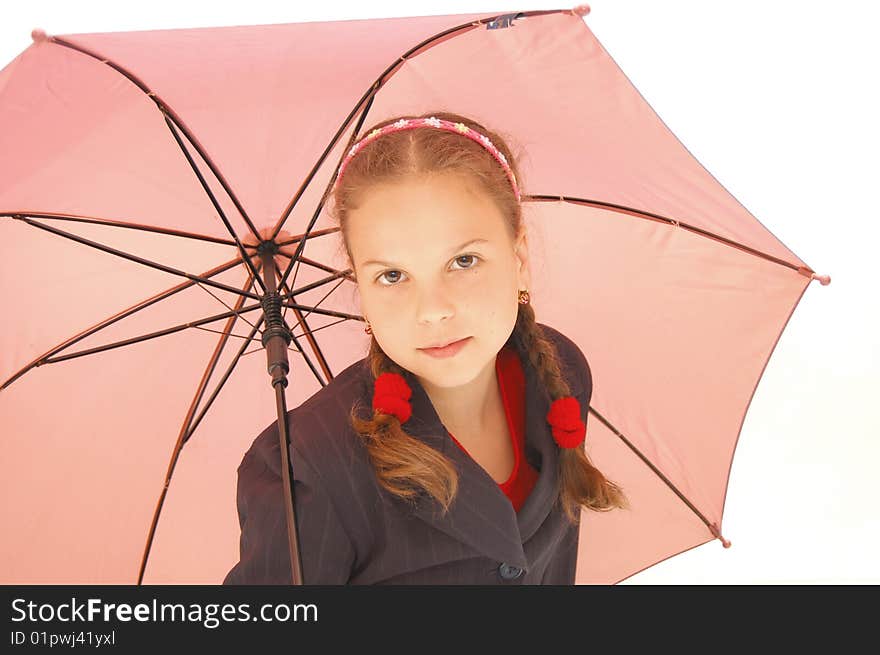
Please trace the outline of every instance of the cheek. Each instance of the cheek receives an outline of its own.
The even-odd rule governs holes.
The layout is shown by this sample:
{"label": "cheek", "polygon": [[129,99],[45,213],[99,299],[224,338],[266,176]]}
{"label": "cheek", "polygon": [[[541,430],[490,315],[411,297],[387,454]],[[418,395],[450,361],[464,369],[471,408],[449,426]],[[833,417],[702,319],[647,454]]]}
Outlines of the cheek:
{"label": "cheek", "polygon": [[395,290],[379,288],[376,282],[376,286],[361,293],[362,306],[368,316],[373,315],[376,319],[375,323],[391,323],[387,319],[397,313],[398,314],[403,311],[406,304],[405,294],[402,294]]}
{"label": "cheek", "polygon": [[504,270],[497,266],[491,267],[484,267],[480,270],[474,270],[466,275],[462,275],[457,285],[463,297],[470,297],[479,304],[490,306],[498,306],[504,304],[511,292],[510,290],[516,286],[516,279],[510,276],[509,271]]}
{"label": "cheek", "polygon": [[389,339],[394,339],[402,330],[407,321],[402,319],[407,315],[409,303],[405,294],[393,290],[383,289],[372,289],[361,293],[361,310],[375,328]]}
{"label": "cheek", "polygon": [[496,273],[491,275],[474,276],[470,282],[462,283],[456,293],[456,305],[462,313],[478,318],[480,322],[484,322],[487,328],[491,325],[495,326],[499,321],[505,323],[511,322],[511,316],[515,320],[518,309],[516,281],[501,273]]}

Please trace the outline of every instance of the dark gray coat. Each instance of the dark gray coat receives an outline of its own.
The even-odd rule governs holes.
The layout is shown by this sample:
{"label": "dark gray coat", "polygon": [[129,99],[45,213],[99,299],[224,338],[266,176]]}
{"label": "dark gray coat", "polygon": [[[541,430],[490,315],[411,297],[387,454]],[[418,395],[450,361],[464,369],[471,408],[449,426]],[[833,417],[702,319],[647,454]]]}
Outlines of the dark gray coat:
{"label": "dark gray coat", "polygon": [[[518,513],[490,475],[452,441],[418,379],[407,372],[405,377],[412,390],[412,416],[403,426],[408,433],[437,449],[453,462],[459,473],[459,490],[447,514],[441,518],[438,504],[425,494],[414,504],[399,499],[380,487],[364,445],[348,422],[350,407],[360,398],[363,416],[372,407],[372,381],[366,358],[351,365],[305,402],[289,412],[295,508],[304,584],[515,584],[574,584],[579,527],[569,524],[557,499],[558,449],[545,417],[551,403],[527,357],[520,355],[525,377],[526,456],[541,475]],[[241,529],[240,560],[226,575],[223,584],[291,584],[291,572],[282,491],[277,425],[274,421],[256,438],[238,468],[237,504]],[[539,324],[557,347],[571,392],[579,401],[585,423],[592,390],[592,378],[585,356],[572,340],[546,325]]]}

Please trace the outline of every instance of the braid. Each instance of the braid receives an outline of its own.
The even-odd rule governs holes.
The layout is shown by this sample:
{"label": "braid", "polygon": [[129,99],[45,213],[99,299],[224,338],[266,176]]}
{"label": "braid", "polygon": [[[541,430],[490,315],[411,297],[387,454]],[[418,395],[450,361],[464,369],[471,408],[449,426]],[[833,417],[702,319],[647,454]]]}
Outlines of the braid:
{"label": "braid", "polygon": [[[377,474],[378,482],[389,492],[405,500],[412,501],[423,491],[439,502],[445,514],[458,489],[458,474],[450,460],[432,447],[406,433],[397,417],[374,410],[370,419],[358,417],[359,402],[351,409],[350,420],[352,425],[362,438]],[[403,369],[387,356],[372,337],[368,359],[374,383],[383,372],[403,373]]]}
{"label": "braid", "polygon": [[517,341],[521,351],[527,354],[533,368],[540,373],[543,384],[550,396],[551,400],[570,395],[570,388],[560,369],[560,360],[554,344],[546,338],[541,327],[536,321],[535,313],[531,304],[520,305],[516,324],[513,336]]}
{"label": "braid", "polygon": [[[621,488],[608,480],[590,461],[583,447],[560,448],[558,486],[560,499],[567,517],[571,523],[578,523],[581,505],[596,511],[606,511],[616,508],[628,508],[629,504]],[[540,325],[536,322],[534,309],[530,304],[520,305],[513,337],[519,343],[522,352],[527,353],[532,366],[537,372],[552,401],[570,395],[570,388],[562,373],[558,353],[553,343],[545,337]]]}

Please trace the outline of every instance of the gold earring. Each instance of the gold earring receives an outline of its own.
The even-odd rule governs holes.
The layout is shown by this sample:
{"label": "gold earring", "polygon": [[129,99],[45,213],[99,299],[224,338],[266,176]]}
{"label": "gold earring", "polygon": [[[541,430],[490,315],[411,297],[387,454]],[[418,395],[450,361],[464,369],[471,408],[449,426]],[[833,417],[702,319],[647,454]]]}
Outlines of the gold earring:
{"label": "gold earring", "polygon": [[530,301],[530,296],[528,290],[519,290],[519,295],[518,300],[520,304],[528,304]]}
{"label": "gold earring", "polygon": [[368,321],[365,320],[365,330],[364,328],[365,333],[370,334],[372,334],[372,329]]}

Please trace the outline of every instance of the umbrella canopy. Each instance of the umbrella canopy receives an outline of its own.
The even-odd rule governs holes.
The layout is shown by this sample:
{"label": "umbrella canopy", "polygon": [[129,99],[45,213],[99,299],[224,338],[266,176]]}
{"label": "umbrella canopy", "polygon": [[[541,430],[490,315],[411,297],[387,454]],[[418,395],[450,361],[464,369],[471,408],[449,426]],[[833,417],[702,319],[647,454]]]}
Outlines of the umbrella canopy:
{"label": "umbrella canopy", "polygon": [[0,438],[6,469],[2,481],[0,581],[7,583],[135,583],[143,566],[143,583],[218,584],[237,558],[236,467],[256,435],[277,416],[262,346],[260,239],[275,238],[286,324],[293,328],[287,405],[296,407],[368,350],[351,276],[340,254],[338,233],[324,210],[324,197],[343,155],[363,127],[389,116],[444,109],[471,116],[505,135],[521,158],[524,211],[532,256],[531,297],[538,319],[568,335],[587,354],[594,382],[585,448],[597,467],[626,491],[631,510],[582,514],[577,583],[615,583],[671,556],[721,536],[721,523],[732,458],[748,406],[775,344],[815,273],[714,179],[662,122],[589,30],[582,9],[191,29],[61,35],[33,31],[34,42],[0,72],[0,296],[7,315],[0,338]]}

